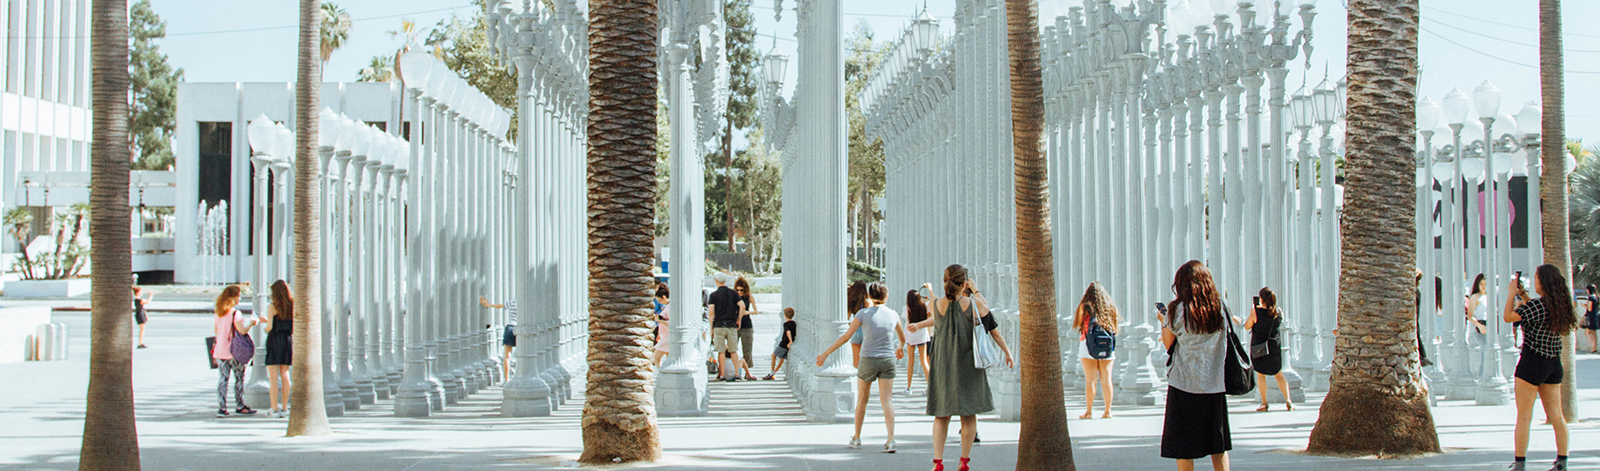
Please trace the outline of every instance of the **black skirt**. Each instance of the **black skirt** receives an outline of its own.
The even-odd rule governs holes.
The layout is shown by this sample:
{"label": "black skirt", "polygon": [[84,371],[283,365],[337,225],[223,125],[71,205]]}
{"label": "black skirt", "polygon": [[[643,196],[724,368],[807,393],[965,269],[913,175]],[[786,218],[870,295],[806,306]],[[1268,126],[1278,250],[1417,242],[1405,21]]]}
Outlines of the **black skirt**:
{"label": "black skirt", "polygon": [[1192,394],[1169,386],[1161,446],[1161,457],[1173,459],[1199,459],[1231,450],[1231,435],[1227,413],[1226,395],[1222,393],[1208,394]]}
{"label": "black skirt", "polygon": [[1270,349],[1277,345],[1269,345],[1269,351],[1273,353],[1260,357],[1252,359],[1252,365],[1255,372],[1267,376],[1273,376],[1281,372],[1282,366],[1282,349]]}
{"label": "black skirt", "polygon": [[290,332],[280,332],[276,330],[269,333],[266,345],[266,365],[292,365],[292,349],[291,336]]}

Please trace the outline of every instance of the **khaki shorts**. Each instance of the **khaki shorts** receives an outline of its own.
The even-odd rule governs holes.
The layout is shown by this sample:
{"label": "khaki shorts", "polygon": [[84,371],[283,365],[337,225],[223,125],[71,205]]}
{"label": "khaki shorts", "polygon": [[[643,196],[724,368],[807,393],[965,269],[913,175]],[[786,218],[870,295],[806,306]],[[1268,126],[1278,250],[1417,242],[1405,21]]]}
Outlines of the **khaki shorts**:
{"label": "khaki shorts", "polygon": [[858,372],[857,377],[863,381],[872,382],[882,379],[891,380],[895,378],[896,367],[894,358],[880,358],[862,357],[857,368]]}
{"label": "khaki shorts", "polygon": [[737,328],[727,328],[719,327],[712,329],[712,343],[714,353],[718,354],[727,353],[731,355],[737,355],[740,341]]}

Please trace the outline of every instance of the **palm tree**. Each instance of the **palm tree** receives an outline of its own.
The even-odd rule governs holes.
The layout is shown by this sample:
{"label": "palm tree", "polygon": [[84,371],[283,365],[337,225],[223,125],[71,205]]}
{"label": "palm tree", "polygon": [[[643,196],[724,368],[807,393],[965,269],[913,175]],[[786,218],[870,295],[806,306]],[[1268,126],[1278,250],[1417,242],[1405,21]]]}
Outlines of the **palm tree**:
{"label": "palm tree", "polygon": [[335,51],[341,48],[343,44],[349,37],[349,33],[352,21],[350,15],[341,7],[332,3],[320,3],[321,14],[320,36],[320,46],[319,83],[321,78],[320,70],[325,68],[327,62]]}
{"label": "palm tree", "polygon": [[319,267],[320,222],[317,217],[320,200],[317,175],[321,175],[320,162],[317,154],[318,132],[318,107],[320,99],[321,56],[317,55],[322,29],[320,25],[326,11],[320,4],[320,0],[300,0],[300,12],[296,96],[296,140],[293,239],[294,252],[293,283],[299,294],[295,299],[293,350],[298,358],[291,367],[291,410],[287,436],[326,435],[331,433],[324,402],[321,356],[320,305]]}
{"label": "palm tree", "polygon": [[371,58],[368,66],[358,71],[358,82],[390,82],[395,80],[394,69],[393,64],[394,58],[387,55],[378,55]]}
{"label": "palm tree", "polygon": [[653,461],[661,455],[653,398],[654,376],[646,342],[639,340],[648,330],[653,282],[650,270],[653,247],[656,188],[656,142],[658,9],[655,0],[590,0],[589,49],[588,183],[590,300],[588,362],[590,366],[582,421],[584,449],[579,461],[590,463]]}
{"label": "palm tree", "polygon": [[1440,451],[1414,340],[1417,327],[1412,273],[1415,261],[1414,146],[1419,14],[1418,0],[1350,0],[1348,18],[1349,108],[1346,136],[1346,201],[1342,226],[1340,293],[1338,300],[1338,326],[1330,388],[1310,437],[1308,451],[1313,453],[1414,454]]}
{"label": "palm tree", "polygon": [[1036,0],[1006,0],[1015,180],[1016,229],[1019,279],[1028,280],[1019,286],[1020,303],[1022,419],[1018,445],[1017,469],[1075,469],[1065,409],[1057,323],[1052,245],[1047,200],[1047,166],[1043,150],[1042,131],[1044,119],[1040,47],[1038,32],[1038,8]]}
{"label": "palm tree", "polygon": [[[1539,0],[1540,31],[1540,78],[1543,104],[1541,138],[1547,144],[1541,148],[1541,185],[1540,192],[1542,225],[1543,261],[1569,271],[1573,267],[1568,230],[1568,203],[1565,147],[1558,144],[1565,143],[1564,126],[1564,89],[1563,74],[1564,66],[1561,31],[1560,0]],[[1563,414],[1571,421],[1578,417],[1575,381],[1565,381],[1562,386]],[[1564,370],[1575,372],[1573,336],[1569,334],[1563,341],[1561,360]]]}
{"label": "palm tree", "polygon": [[1570,249],[1573,265],[1571,277],[1574,288],[1593,284],[1600,284],[1600,165],[1586,165],[1580,164],[1570,176],[1569,213],[1569,233]]}
{"label": "palm tree", "polygon": [[128,7],[126,0],[93,0],[91,44],[93,86],[90,221],[92,279],[90,372],[79,466],[81,470],[137,470],[141,467],[133,399],[131,327],[128,320],[131,308],[131,217],[127,189],[130,183],[129,124],[130,57]]}

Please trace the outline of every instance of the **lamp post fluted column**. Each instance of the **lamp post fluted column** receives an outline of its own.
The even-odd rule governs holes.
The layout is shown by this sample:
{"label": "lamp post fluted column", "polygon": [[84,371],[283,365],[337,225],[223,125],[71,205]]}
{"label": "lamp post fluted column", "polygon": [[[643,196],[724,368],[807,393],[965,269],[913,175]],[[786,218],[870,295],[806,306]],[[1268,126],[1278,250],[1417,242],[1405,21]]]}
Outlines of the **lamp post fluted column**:
{"label": "lamp post fluted column", "polygon": [[536,124],[541,121],[534,90],[535,74],[533,67],[536,63],[531,13],[509,15],[505,21],[519,25],[515,35],[506,39],[513,42],[512,62],[517,76],[519,112],[517,154],[513,164],[513,174],[509,184],[513,197],[510,202],[511,220],[515,226],[512,248],[513,297],[518,303],[520,313],[515,328],[517,346],[513,350],[515,357],[513,376],[503,387],[504,397],[501,408],[502,415],[512,417],[549,416],[552,410],[550,385],[538,375],[538,317],[534,308],[534,268],[530,254],[534,229],[531,221],[538,212],[533,207],[532,169],[536,142],[540,137],[535,130]]}
{"label": "lamp post fluted column", "polygon": [[[336,233],[333,223],[333,209],[335,205],[333,188],[335,171],[334,167],[336,151],[334,146],[319,146],[318,158],[322,159],[323,174],[308,177],[318,178],[320,182],[319,217],[323,223],[321,226],[328,234],[320,238],[321,247],[319,251],[321,271],[318,282],[322,285],[322,293],[332,293],[332,283],[335,278],[333,261]],[[337,333],[334,327],[334,312],[338,312],[335,302],[323,302],[321,317],[321,360],[325,384],[323,390],[326,414],[330,417],[342,416],[344,412],[344,403],[337,379],[333,358],[334,353],[333,340]],[[325,127],[337,127],[338,119],[329,109],[323,108],[320,119]]]}

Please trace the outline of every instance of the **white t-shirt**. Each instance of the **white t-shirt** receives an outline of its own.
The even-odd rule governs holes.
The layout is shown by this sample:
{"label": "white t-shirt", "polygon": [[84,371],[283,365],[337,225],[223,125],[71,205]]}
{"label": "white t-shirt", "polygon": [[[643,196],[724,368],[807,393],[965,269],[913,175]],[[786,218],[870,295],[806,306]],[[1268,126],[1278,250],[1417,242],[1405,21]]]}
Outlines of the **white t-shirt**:
{"label": "white t-shirt", "polygon": [[[921,328],[914,332],[908,332],[906,335],[906,343],[913,346],[925,344],[931,340],[931,327],[929,328]],[[911,323],[908,317],[903,320],[906,326],[911,324]]]}

